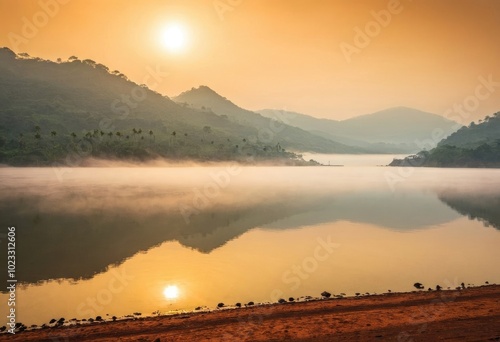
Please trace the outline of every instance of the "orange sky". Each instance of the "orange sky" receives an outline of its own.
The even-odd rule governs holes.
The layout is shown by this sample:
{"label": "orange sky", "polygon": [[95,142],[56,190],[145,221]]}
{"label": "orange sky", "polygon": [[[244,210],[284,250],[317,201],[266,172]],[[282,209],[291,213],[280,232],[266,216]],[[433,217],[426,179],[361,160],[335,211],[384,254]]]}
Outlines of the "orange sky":
{"label": "orange sky", "polygon": [[[174,0],[0,0],[0,46],[7,46],[15,51],[54,60],[75,55],[82,59],[89,58],[121,71],[140,84],[150,67],[170,72],[155,89],[171,97],[200,84],[207,85],[242,107],[254,110],[269,108],[285,109],[333,119],[342,119],[400,105],[412,107],[440,114],[467,100],[475,112],[463,123],[500,111],[500,84],[493,84],[490,91],[481,93],[481,100],[471,99],[480,83],[479,76],[500,83],[500,1],[495,0]],[[187,28],[189,41],[185,52],[174,54],[167,52],[160,42],[161,30],[173,20]],[[368,41],[354,41],[358,30],[368,35]],[[375,21],[374,12],[385,14],[383,25]],[[352,51],[347,59],[341,48]],[[27,30],[27,25],[35,25],[35,32]]]}

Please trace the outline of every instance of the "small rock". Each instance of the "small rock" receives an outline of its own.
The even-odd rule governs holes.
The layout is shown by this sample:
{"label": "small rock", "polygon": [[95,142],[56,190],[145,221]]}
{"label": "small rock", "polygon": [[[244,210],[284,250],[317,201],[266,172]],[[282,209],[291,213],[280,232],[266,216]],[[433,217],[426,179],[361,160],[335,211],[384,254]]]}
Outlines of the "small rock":
{"label": "small rock", "polygon": [[422,290],[420,289],[424,289],[424,288],[423,284],[422,284],[418,282],[417,282],[412,285],[416,288]]}
{"label": "small rock", "polygon": [[240,304],[239,302],[235,304],[236,307],[241,308],[242,304],[241,306],[241,302]]}
{"label": "small rock", "polygon": [[292,297],[290,297],[289,300],[289,302],[293,302],[296,300]]}
{"label": "small rock", "polygon": [[255,305],[253,301],[251,301],[247,303],[248,306],[252,306]]}
{"label": "small rock", "polygon": [[56,318],[55,320],[54,318],[50,320],[49,323],[50,324],[52,324],[56,322]]}
{"label": "small rock", "polygon": [[223,308],[225,306],[224,303],[218,303],[217,306],[219,308]]}
{"label": "small rock", "polygon": [[286,300],[282,298],[281,297],[278,301],[278,303],[282,304],[287,302],[286,301]]}
{"label": "small rock", "polygon": [[325,298],[329,298],[331,297],[331,293],[327,292],[328,291],[323,291],[321,294],[321,296]]}

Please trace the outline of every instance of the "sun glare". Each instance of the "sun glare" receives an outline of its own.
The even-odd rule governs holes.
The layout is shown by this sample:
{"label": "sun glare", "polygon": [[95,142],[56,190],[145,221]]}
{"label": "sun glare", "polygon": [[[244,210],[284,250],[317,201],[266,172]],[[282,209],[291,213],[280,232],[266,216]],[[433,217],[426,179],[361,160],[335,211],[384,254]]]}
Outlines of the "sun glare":
{"label": "sun glare", "polygon": [[179,295],[179,290],[177,286],[173,285],[170,285],[166,287],[165,288],[163,292],[163,293],[166,299],[172,300],[173,299],[177,299]]}
{"label": "sun glare", "polygon": [[187,32],[184,26],[178,23],[172,23],[163,30],[161,38],[162,43],[167,50],[174,53],[178,53],[184,50],[187,44]]}

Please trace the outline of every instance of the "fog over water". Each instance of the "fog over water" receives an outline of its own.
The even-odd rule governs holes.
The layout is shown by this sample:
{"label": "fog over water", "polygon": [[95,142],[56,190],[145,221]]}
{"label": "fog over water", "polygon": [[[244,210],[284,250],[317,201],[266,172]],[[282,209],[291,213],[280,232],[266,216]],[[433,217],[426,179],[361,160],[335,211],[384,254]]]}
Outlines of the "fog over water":
{"label": "fog over water", "polygon": [[[212,308],[219,302],[272,301],[282,297],[318,296],[324,290],[351,295],[357,292],[409,291],[416,280],[431,288],[439,284],[500,282],[498,271],[500,234],[500,171],[477,169],[404,169],[380,167],[252,167],[228,164],[203,167],[131,167],[123,165],[119,167],[95,167],[70,169],[36,168],[0,168],[0,218],[2,227],[16,226],[16,240],[19,322],[41,324],[57,316],[87,318],[93,315],[123,315],[138,311],[149,315],[152,311],[188,310],[205,305]],[[164,298],[163,288],[173,284],[179,288],[179,298]],[[109,296],[109,283],[123,281],[119,291]],[[97,307],[90,307],[87,298],[97,298]],[[6,245],[1,243],[2,254],[6,255]],[[0,300],[7,299],[3,289]]]}

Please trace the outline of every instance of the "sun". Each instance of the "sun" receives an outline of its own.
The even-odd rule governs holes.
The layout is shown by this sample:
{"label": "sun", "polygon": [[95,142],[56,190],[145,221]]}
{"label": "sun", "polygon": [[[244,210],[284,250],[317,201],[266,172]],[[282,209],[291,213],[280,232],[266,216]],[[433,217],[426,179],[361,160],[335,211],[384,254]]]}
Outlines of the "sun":
{"label": "sun", "polygon": [[161,41],[164,47],[169,51],[173,53],[180,53],[186,48],[188,39],[187,30],[182,24],[178,23],[172,23],[165,27],[165,28],[162,32],[161,37]]}
{"label": "sun", "polygon": [[177,286],[173,285],[170,285],[166,287],[165,288],[163,292],[163,293],[166,299],[173,300],[173,299],[177,299],[179,296],[179,290]]}

